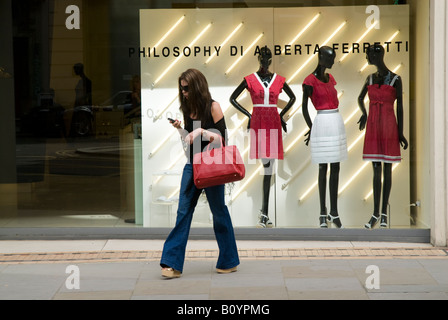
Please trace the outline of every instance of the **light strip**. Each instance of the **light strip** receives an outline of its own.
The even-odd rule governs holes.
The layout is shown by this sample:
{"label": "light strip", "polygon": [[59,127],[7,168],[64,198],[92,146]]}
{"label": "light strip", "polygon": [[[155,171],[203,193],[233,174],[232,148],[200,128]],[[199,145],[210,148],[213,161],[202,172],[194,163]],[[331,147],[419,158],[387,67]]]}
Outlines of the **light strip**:
{"label": "light strip", "polygon": [[153,48],[157,48],[171,33],[185,18],[185,15],[183,15],[170,29],[153,47]]}
{"label": "light strip", "polygon": [[[169,170],[176,165],[178,161],[180,161],[181,158],[185,156],[183,152],[180,152],[177,158],[170,164],[166,170]],[[153,184],[157,184],[163,177],[161,174],[154,182]]]}
{"label": "light strip", "polygon": [[230,72],[239,62],[251,49],[261,38],[264,34],[265,33],[261,33],[252,43],[244,52],[242,56],[241,56],[229,67],[225,73],[227,76]]}
{"label": "light strip", "polygon": [[240,123],[236,126],[235,127],[228,135],[228,138],[230,138],[235,134],[237,133],[239,128],[249,119],[245,117],[241,122],[240,120]]}
{"label": "light strip", "polygon": [[[369,200],[367,199],[371,197],[369,196],[372,196],[373,192],[373,188],[364,198],[363,200],[365,201]],[[394,165],[392,168],[392,172],[401,164],[399,163],[395,164]],[[382,183],[384,180],[384,178],[382,178]]]}
{"label": "light strip", "polygon": [[[386,47],[386,43],[390,42],[392,42],[393,39],[398,35],[400,31],[398,29],[391,37],[390,39],[386,41],[387,42],[382,46],[385,47]],[[368,66],[370,64],[366,63],[365,64],[362,68],[361,68],[359,72],[363,72]]]}
{"label": "light strip", "polygon": [[[168,68],[166,68],[164,72],[157,78],[153,84],[154,87],[171,69],[183,56],[183,51],[171,64]],[[211,27],[212,23],[209,23],[198,35],[188,46],[188,47],[192,47],[203,35],[207,30]]]}
{"label": "light strip", "polygon": [[[173,130],[173,132],[167,135],[167,137],[160,142],[150,153],[148,158],[150,158],[154,156],[166,142],[168,142],[173,135],[176,131],[177,130]],[[155,116],[153,122],[157,121],[166,110],[170,106],[171,106],[178,97],[178,94],[164,109]]]}
{"label": "light strip", "polygon": [[173,192],[168,198],[168,199],[172,199],[178,192],[179,194],[180,188],[181,187],[177,187]]}
{"label": "light strip", "polygon": [[360,111],[359,107],[355,107],[355,108],[351,114],[344,120],[344,124],[346,124],[351,121],[352,118]]}
{"label": "light strip", "polygon": [[347,149],[348,152],[350,152],[355,146],[365,135],[365,129],[354,141]]}
{"label": "light strip", "polygon": [[325,46],[338,32],[339,34],[339,32],[347,23],[347,21],[344,21],[333,33],[327,40],[323,42],[321,46]]}
{"label": "light strip", "polygon": [[302,139],[307,132],[308,131],[311,129],[307,128],[305,129],[297,135],[296,139],[285,149],[285,152],[289,152],[296,143],[301,139]]}
{"label": "light strip", "polygon": [[303,160],[303,162],[299,169],[297,170],[296,171],[291,178],[287,180],[283,185],[282,183],[281,189],[284,190],[291,182],[293,180],[308,166],[310,161],[311,161],[311,156],[310,154],[304,162]]}
{"label": "light strip", "polygon": [[304,69],[313,58],[314,58],[315,54],[314,54],[310,57],[309,57],[307,61],[303,64],[302,65],[287,81],[287,83],[289,83]]}
{"label": "light strip", "polygon": [[250,177],[245,180],[245,182],[237,191],[233,196],[231,200],[232,201],[234,201],[245,188],[251,183],[254,178],[259,172],[263,167],[263,165],[260,165]]}
{"label": "light strip", "polygon": [[169,104],[154,117],[153,122],[157,121],[168,108],[178,99],[179,95],[177,95]]}
{"label": "light strip", "polygon": [[303,201],[306,196],[317,186],[318,182],[319,181],[315,181],[303,195],[299,198],[299,202]]}
{"label": "light strip", "polygon": [[[221,49],[235,34],[243,25],[243,22],[241,22],[232,32],[224,41],[220,46]],[[208,64],[214,57],[217,54],[216,49],[211,56],[206,60],[205,64]]]}
{"label": "light strip", "polygon": [[[315,56],[317,54],[315,53],[296,71],[287,81],[287,83],[290,83],[308,64]],[[347,21],[344,21],[333,33],[330,37],[321,44],[321,46],[325,46],[342,28],[346,25]]]}
{"label": "light strip", "polygon": [[173,135],[177,130],[173,130],[172,133],[168,134],[166,138],[161,141],[150,153],[148,158],[150,158],[154,156],[161,148],[166,143],[170,140]]}
{"label": "light strip", "polygon": [[[291,45],[300,38],[305,31],[310,28],[313,23],[320,17],[321,13],[319,11],[319,13],[315,15],[313,19],[303,28],[289,44],[290,45]],[[286,53],[285,52],[285,49],[283,49],[282,54]]]}
{"label": "light strip", "polygon": [[[370,26],[360,38],[356,41],[354,42],[359,44],[367,35],[379,22],[379,20],[376,20],[375,23]],[[343,55],[339,61],[340,64],[350,53],[353,49],[353,46],[348,50],[349,52]]]}
{"label": "light strip", "polygon": [[365,162],[358,170],[346,183],[343,187],[339,189],[339,193],[337,194],[341,194],[350,184],[369,164],[369,162]]}
{"label": "light strip", "polygon": [[396,72],[401,68],[402,64],[401,62],[397,67],[396,67],[391,71],[395,73]]}

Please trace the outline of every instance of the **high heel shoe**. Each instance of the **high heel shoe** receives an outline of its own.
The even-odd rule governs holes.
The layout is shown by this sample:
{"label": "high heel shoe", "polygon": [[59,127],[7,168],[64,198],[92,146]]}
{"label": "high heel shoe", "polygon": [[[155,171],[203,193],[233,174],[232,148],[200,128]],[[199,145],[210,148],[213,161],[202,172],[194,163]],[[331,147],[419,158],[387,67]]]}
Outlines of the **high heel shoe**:
{"label": "high heel shoe", "polygon": [[326,209],[320,213],[319,220],[320,224],[320,228],[328,228],[327,221],[327,214]]}
{"label": "high heel shoe", "polygon": [[327,216],[325,215],[320,215],[319,219],[320,223],[320,228],[328,228],[327,222],[326,219],[327,221]]}
{"label": "high heel shoe", "polygon": [[273,223],[270,220],[268,216],[264,214],[260,211],[259,220],[258,225],[257,223],[257,228],[271,228],[273,227]]}
{"label": "high heel shoe", "polygon": [[373,229],[377,222],[378,222],[379,218],[379,217],[374,214],[373,214],[371,218],[368,223],[365,224],[365,228],[368,229]]}
{"label": "high heel shoe", "polygon": [[386,228],[388,227],[387,218],[387,214],[381,213],[380,228]]}
{"label": "high heel shoe", "polygon": [[327,215],[329,216],[327,217],[330,222],[335,224],[338,227],[336,228],[341,228],[343,227],[339,216],[337,213],[336,216],[332,216],[331,213]]}

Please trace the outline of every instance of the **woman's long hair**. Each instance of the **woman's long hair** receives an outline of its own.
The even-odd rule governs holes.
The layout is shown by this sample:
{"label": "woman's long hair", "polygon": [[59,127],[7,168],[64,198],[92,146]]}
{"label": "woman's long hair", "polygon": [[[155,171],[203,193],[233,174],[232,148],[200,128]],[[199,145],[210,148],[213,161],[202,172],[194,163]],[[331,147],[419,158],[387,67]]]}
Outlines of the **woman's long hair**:
{"label": "woman's long hair", "polygon": [[[179,90],[180,109],[184,116],[184,121],[186,124],[186,119],[192,115],[198,120],[204,123],[211,119],[211,96],[206,78],[198,69],[188,69],[180,75],[178,82]],[[188,82],[188,100],[182,93],[181,84],[181,80]]]}

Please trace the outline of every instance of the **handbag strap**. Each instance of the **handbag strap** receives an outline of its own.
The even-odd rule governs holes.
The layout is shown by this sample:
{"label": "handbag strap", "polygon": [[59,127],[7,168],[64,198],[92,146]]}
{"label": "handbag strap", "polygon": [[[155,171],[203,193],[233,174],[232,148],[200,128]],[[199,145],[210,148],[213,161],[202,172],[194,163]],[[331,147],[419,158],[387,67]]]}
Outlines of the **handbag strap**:
{"label": "handbag strap", "polygon": [[[225,146],[225,142],[223,137],[221,136],[220,140],[219,138],[220,142],[220,147],[218,148],[221,148]],[[206,151],[209,152],[210,152],[212,143],[211,141],[207,146],[207,147]]]}

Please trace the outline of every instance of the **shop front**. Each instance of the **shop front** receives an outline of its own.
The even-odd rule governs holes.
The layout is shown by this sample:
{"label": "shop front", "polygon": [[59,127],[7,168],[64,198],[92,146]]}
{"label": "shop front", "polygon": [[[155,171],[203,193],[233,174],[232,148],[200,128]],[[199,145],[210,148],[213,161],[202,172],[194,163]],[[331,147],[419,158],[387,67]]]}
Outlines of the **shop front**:
{"label": "shop front", "polygon": [[[38,3],[30,0],[26,5],[8,1],[3,4],[4,42],[8,44],[0,79],[5,99],[2,142],[2,164],[0,230],[3,237],[88,238],[102,237],[163,238],[175,224],[182,170],[187,160],[179,132],[169,124],[168,118],[185,120],[179,108],[179,75],[187,69],[197,69],[206,76],[213,99],[223,108],[228,144],[238,146],[247,172],[243,180],[225,185],[225,198],[237,236],[241,239],[289,239],[429,242],[445,246],[447,237],[445,136],[446,128],[444,67],[446,63],[445,45],[446,5],[435,1],[424,3],[417,1],[381,1],[375,5],[364,3],[350,5],[341,0],[310,5],[304,3],[254,4],[250,2],[202,3],[127,4],[117,1],[46,1]],[[335,53],[334,61],[324,70],[331,75],[337,107],[331,109],[341,118],[345,157],[340,160],[314,160],[315,140],[307,141],[310,128],[307,117],[313,122],[324,112],[311,96],[304,99],[304,84],[321,64],[320,55],[324,47]],[[281,115],[285,125],[273,139],[260,138],[248,121],[260,106],[248,90],[236,90],[250,77],[256,79],[260,64],[259,56],[266,50],[270,52],[269,71],[275,79],[282,79],[277,101],[264,103]],[[204,192],[199,198],[192,224],[191,237],[213,238],[212,215]],[[253,143],[271,140],[271,149],[281,147],[281,156],[252,156]],[[368,56],[371,49],[383,52],[381,63]],[[270,82],[264,85],[262,96],[270,95]],[[323,139],[331,150],[335,141]],[[377,151],[395,147],[395,153]],[[267,217],[268,223],[260,223],[262,217]]]}

